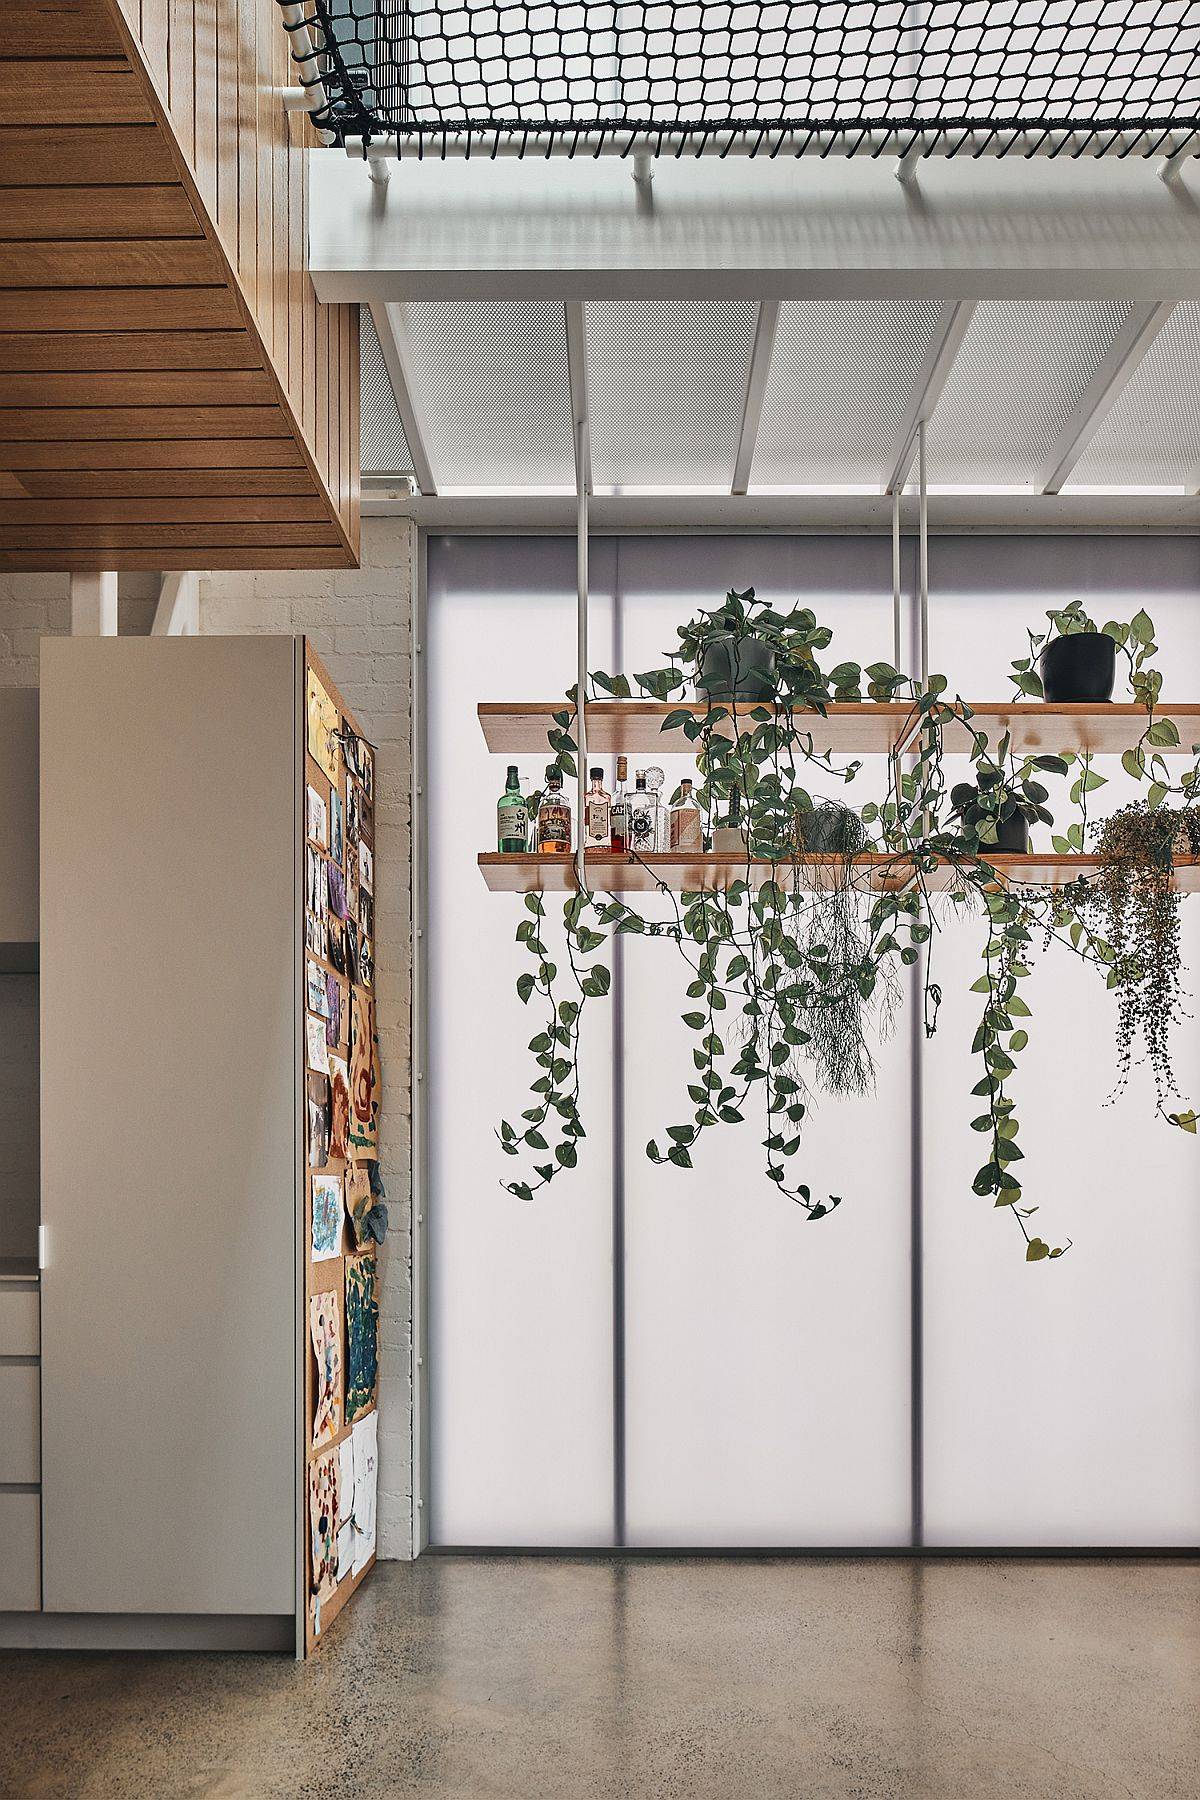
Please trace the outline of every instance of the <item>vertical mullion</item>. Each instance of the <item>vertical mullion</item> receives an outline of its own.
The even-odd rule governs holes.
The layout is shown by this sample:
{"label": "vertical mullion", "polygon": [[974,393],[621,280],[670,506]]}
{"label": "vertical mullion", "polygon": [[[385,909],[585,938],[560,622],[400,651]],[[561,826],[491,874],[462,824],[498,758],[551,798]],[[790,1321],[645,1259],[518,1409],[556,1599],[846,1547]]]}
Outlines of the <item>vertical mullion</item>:
{"label": "vertical mullion", "polygon": [[[614,1546],[620,1549],[626,1546],[626,1408],[625,1353],[626,1346],[625,1183],[624,935],[614,932],[612,943],[612,1164],[613,1440],[613,1484]],[[620,672],[623,664],[623,609],[620,579],[620,538],[613,540],[612,634],[613,669]]]}
{"label": "vertical mullion", "polygon": [[[910,1016],[910,1232],[911,1546],[915,1549],[924,1547],[924,1308],[923,1271],[923,1130],[925,1045],[923,996],[928,946],[918,946],[918,958],[911,971]],[[924,624],[910,603],[909,622],[910,667],[927,653]]]}

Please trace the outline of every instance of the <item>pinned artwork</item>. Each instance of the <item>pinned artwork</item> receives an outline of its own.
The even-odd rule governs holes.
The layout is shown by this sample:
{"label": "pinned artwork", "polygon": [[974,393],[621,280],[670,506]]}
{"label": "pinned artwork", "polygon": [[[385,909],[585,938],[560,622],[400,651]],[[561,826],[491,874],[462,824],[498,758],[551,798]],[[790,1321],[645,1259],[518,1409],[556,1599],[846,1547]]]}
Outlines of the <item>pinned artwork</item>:
{"label": "pinned artwork", "polygon": [[326,864],[327,880],[328,908],[335,918],[342,921],[347,917],[348,909],[345,880],[341,868],[332,864]]}
{"label": "pinned artwork", "polygon": [[350,1018],[350,1096],[351,1104],[349,1138],[352,1153],[373,1156],[377,1153],[379,1095],[377,1066],[374,1057],[374,1024],[372,999],[354,987],[351,991]]}
{"label": "pinned artwork", "polygon": [[329,812],[329,849],[331,860],[340,866],[344,859],[344,804],[336,787],[330,795]]}
{"label": "pinned artwork", "polygon": [[344,926],[335,923],[332,930],[327,931],[327,959],[338,973],[347,974],[346,942]]}
{"label": "pinned artwork", "polygon": [[[320,1600],[329,1598],[337,1587],[337,1537],[339,1457],[336,1449],[314,1460],[309,1467],[309,1508],[313,1591]],[[319,1629],[319,1608],[316,1614]]]}
{"label": "pinned artwork", "polygon": [[366,800],[372,802],[374,795],[374,751],[370,745],[360,738],[358,748],[358,772]]}
{"label": "pinned artwork", "polygon": [[353,1422],[375,1404],[378,1367],[377,1335],[378,1331],[377,1270],[376,1256],[373,1252],[347,1260],[345,1279],[345,1308],[347,1339],[346,1393],[346,1420]]}
{"label": "pinned artwork", "polygon": [[337,786],[339,775],[338,758],[339,750],[340,715],[338,708],[327,692],[312,667],[307,670],[307,742],[309,754],[333,785]]}
{"label": "pinned artwork", "polygon": [[354,1425],[352,1433],[355,1477],[354,1500],[354,1549],[353,1572],[357,1577],[375,1554],[376,1539],[377,1461],[377,1413],[373,1412]]}
{"label": "pinned artwork", "polygon": [[360,892],[357,911],[360,931],[360,939],[368,939],[374,936],[374,909],[372,895],[365,890]]}
{"label": "pinned artwork", "polygon": [[312,1218],[311,1253],[313,1261],[325,1260],[340,1255],[342,1247],[342,1222],[344,1213],[341,1176],[335,1175],[313,1175],[312,1180]]}
{"label": "pinned artwork", "polygon": [[328,1018],[328,1000],[325,971],[312,961],[307,961],[306,966],[306,1005],[309,1012]]}
{"label": "pinned artwork", "polygon": [[322,849],[327,848],[329,823],[327,806],[324,797],[310,785],[306,785],[305,799],[306,805],[306,837]]}
{"label": "pinned artwork", "polygon": [[332,1048],[338,1046],[342,1033],[342,1015],[343,1009],[341,985],[334,974],[324,973],[326,1033],[328,1045]]}
{"label": "pinned artwork", "polygon": [[314,1407],[312,1442],[314,1448],[335,1438],[342,1428],[342,1366],[340,1310],[337,1291],[331,1290],[309,1296],[310,1337],[315,1360]]}
{"label": "pinned artwork", "polygon": [[329,1071],[328,1048],[326,1034],[326,1023],[323,1017],[306,1014],[306,1057],[309,1070],[318,1073],[328,1075]]}
{"label": "pinned artwork", "polygon": [[353,1516],[354,1488],[354,1469],[352,1437],[346,1437],[339,1447],[338,1528],[351,1523]]}
{"label": "pinned artwork", "polygon": [[371,1235],[368,1225],[368,1217],[374,1207],[374,1198],[367,1166],[360,1164],[351,1164],[345,1174],[345,1204],[356,1248],[360,1248],[371,1241]]}
{"label": "pinned artwork", "polygon": [[328,865],[324,857],[310,846],[306,846],[306,878],[305,901],[308,911],[320,918],[324,916],[329,904]]}
{"label": "pinned artwork", "polygon": [[345,922],[345,949],[347,964],[347,972],[353,981],[358,979],[359,947],[357,919],[348,917]]}
{"label": "pinned artwork", "polygon": [[318,918],[308,913],[305,920],[305,948],[311,954],[323,958],[327,957],[329,943],[325,917]]}
{"label": "pinned artwork", "polygon": [[364,798],[361,802],[360,809],[360,835],[374,846],[374,810],[373,801]]}
{"label": "pinned artwork", "polygon": [[373,858],[372,853],[366,842],[360,840],[358,855],[358,871],[360,887],[368,893],[373,893]]}
{"label": "pinned artwork", "polygon": [[[336,1576],[339,1584],[353,1572],[353,1566],[355,1543],[355,1532],[352,1520],[339,1527],[337,1538],[337,1563]],[[352,1450],[352,1441],[346,1440],[346,1447]],[[342,1479],[339,1472],[339,1484]]]}
{"label": "pinned artwork", "polygon": [[330,1082],[326,1076],[309,1074],[306,1087],[308,1162],[310,1168],[322,1168],[329,1162],[331,1116]]}
{"label": "pinned artwork", "polygon": [[357,860],[357,850],[362,834],[362,791],[352,782],[347,786],[346,805],[346,832],[347,844],[354,859]]}
{"label": "pinned artwork", "polygon": [[349,1153],[350,1093],[347,1063],[340,1057],[330,1056],[329,1061],[331,1096],[331,1124],[330,1155],[333,1160],[347,1160]]}
{"label": "pinned artwork", "polygon": [[358,983],[365,988],[370,988],[373,984],[373,971],[374,967],[371,941],[365,936],[360,934],[358,955],[357,976]]}

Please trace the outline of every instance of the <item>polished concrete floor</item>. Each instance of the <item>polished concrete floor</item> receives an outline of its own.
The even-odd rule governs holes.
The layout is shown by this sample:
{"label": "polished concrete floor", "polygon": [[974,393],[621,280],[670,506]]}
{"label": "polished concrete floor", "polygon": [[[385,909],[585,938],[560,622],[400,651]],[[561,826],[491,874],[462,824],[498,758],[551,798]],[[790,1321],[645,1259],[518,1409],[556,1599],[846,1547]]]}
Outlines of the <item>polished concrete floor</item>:
{"label": "polished concrete floor", "polygon": [[1200,1563],[962,1562],[425,1558],[417,1565],[382,1565],[308,1667],[266,1657],[0,1655],[0,1794],[168,1800],[175,1796],[254,1797],[413,1796],[415,1800],[811,1800],[821,1797],[1081,1800],[1120,1795],[1156,1800],[1200,1795]]}

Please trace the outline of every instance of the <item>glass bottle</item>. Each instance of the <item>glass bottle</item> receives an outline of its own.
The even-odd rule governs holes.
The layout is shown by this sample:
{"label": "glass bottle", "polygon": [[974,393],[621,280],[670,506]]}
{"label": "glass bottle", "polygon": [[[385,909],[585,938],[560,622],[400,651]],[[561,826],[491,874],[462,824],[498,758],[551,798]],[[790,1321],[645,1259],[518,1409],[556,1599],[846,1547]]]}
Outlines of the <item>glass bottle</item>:
{"label": "glass bottle", "polygon": [[636,771],[635,776],[635,786],[631,801],[629,820],[630,848],[631,852],[642,855],[654,852],[657,847],[657,818],[658,806],[657,795],[648,790],[645,771]]}
{"label": "glass bottle", "polygon": [[626,785],[628,772],[626,755],[619,755],[616,760],[616,787],[612,802],[610,820],[611,835],[610,846],[613,853],[627,854],[629,849],[629,830],[630,798]]}
{"label": "glass bottle", "polygon": [[654,807],[654,841],[648,847],[659,853],[669,851],[669,840],[668,809],[664,797],[665,775],[662,767],[651,765],[644,771],[647,790],[651,796]]}
{"label": "glass bottle", "polygon": [[570,803],[563,792],[561,771],[552,765],[546,770],[546,783],[539,806],[537,821],[537,849],[539,854],[568,853],[572,847],[572,815]]}
{"label": "glass bottle", "polygon": [[700,853],[704,847],[699,806],[693,795],[693,782],[686,778],[681,781],[678,801],[670,808],[669,823],[669,849],[676,853]]}
{"label": "glass bottle", "polygon": [[585,798],[584,823],[584,837],[585,849],[605,851],[610,850],[612,799],[603,784],[603,769],[594,766],[590,770],[590,785]]}
{"label": "glass bottle", "polygon": [[497,803],[497,848],[502,853],[525,853],[528,845],[528,803],[520,788],[517,765],[508,765],[506,785]]}

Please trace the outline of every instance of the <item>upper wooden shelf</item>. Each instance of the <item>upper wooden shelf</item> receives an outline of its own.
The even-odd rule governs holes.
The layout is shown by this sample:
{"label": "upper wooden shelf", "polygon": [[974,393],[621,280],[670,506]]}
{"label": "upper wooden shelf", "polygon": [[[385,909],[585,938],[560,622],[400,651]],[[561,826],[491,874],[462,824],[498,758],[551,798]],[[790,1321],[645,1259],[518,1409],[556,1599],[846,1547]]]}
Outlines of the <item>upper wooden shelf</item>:
{"label": "upper wooden shelf", "polygon": [[[650,892],[664,885],[672,891],[721,890],[748,876],[755,886],[774,876],[781,886],[812,889],[836,883],[844,860],[839,856],[810,856],[792,864],[773,864],[767,859],[715,853],[684,856],[668,853],[646,854],[638,859],[601,852],[589,852],[586,861],[592,888],[599,892]],[[479,854],[478,863],[489,889],[504,892],[564,892],[576,889],[574,859],[571,854],[537,855],[488,852]],[[1094,856],[1034,853],[1027,856],[998,854],[988,859],[1004,881],[1042,887],[1062,885],[1099,867]],[[911,862],[907,857],[868,852],[855,858],[856,884],[876,892],[907,886],[913,878]],[[1200,858],[1176,861],[1176,887],[1182,892],[1200,892]],[[924,877],[929,889],[944,890],[955,884],[956,872],[948,863]]]}
{"label": "upper wooden shelf", "polygon": [[[1065,704],[1029,702],[974,702],[972,726],[994,744],[1008,730],[1016,754],[1087,750],[1118,755],[1138,742],[1144,728],[1145,710],[1137,703]],[[887,754],[909,740],[916,722],[915,708],[909,702],[865,702],[831,703],[827,716],[805,715],[815,751],[843,754]],[[587,702],[588,754],[691,754],[693,747],[680,728],[663,733],[662,720],[682,705],[640,699]],[[545,703],[480,703],[477,711],[488,749],[498,755],[546,754],[553,714],[569,704],[565,700]],[[1173,719],[1179,731],[1181,746],[1165,755],[1189,754],[1193,743],[1200,743],[1200,702],[1162,706],[1157,717]],[[964,752],[971,742],[964,726],[946,730],[946,749]],[[748,717],[757,703],[743,701],[734,707],[735,714]],[[696,718],[704,717],[704,707],[693,708]]]}

